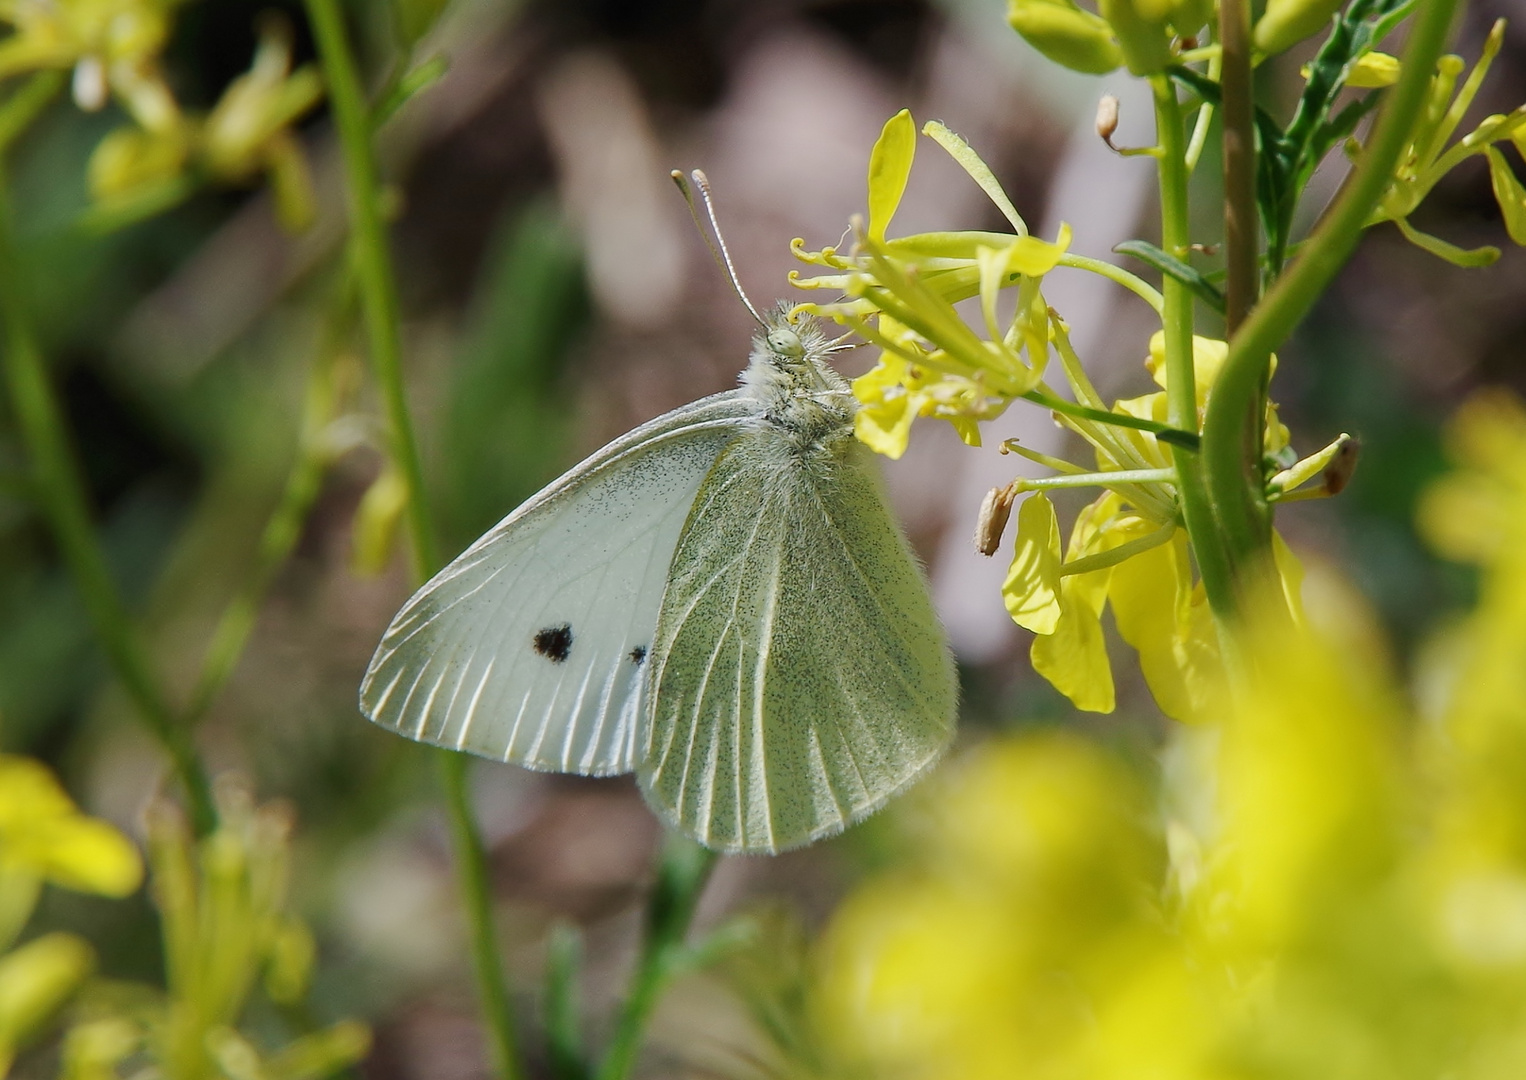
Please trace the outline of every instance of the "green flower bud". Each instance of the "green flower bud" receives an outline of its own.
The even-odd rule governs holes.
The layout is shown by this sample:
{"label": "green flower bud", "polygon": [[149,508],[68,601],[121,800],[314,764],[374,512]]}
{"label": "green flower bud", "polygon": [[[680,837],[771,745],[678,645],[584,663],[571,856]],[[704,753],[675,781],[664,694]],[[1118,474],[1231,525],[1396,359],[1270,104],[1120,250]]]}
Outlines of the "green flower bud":
{"label": "green flower bud", "polygon": [[1264,14],[1253,29],[1253,44],[1258,50],[1269,55],[1281,52],[1296,43],[1319,32],[1342,6],[1342,0],[1268,0]]}
{"label": "green flower bud", "polygon": [[1079,7],[1070,0],[1008,0],[1008,23],[1030,44],[1047,58],[1063,66],[1082,73],[1103,74],[1113,71],[1123,62],[1124,57],[1113,37],[1113,31],[1104,19]]}
{"label": "green flower bud", "polygon": [[1099,0],[1099,9],[1114,33],[1130,72],[1140,77],[1161,73],[1171,61],[1170,41],[1160,0]]}

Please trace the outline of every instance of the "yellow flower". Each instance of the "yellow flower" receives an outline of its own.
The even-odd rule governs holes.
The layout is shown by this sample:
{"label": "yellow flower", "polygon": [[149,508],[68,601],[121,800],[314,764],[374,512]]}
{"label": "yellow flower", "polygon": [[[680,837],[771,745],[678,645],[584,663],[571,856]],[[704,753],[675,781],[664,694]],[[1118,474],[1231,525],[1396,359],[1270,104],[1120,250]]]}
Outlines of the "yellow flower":
{"label": "yellow flower", "polygon": [[171,11],[181,0],[57,0],[39,3],[35,0],[3,0],[0,4],[0,20],[14,26],[14,33],[0,42],[0,78],[42,69],[74,68],[74,95],[80,107],[91,111],[104,106],[109,90],[143,127],[160,132],[175,125],[180,113],[158,70],[158,57],[169,37]]}
{"label": "yellow flower", "polygon": [[68,1080],[115,1080],[123,1063],[145,1054],[154,1065],[154,1074],[172,1078],[228,1077],[234,1080],[322,1078],[353,1065],[367,1053],[371,1038],[365,1025],[345,1020],[302,1036],[273,1051],[257,1047],[237,1031],[255,985],[262,981],[268,998],[280,1005],[299,1004],[306,992],[315,950],[308,929],[288,911],[287,895],[291,816],[281,805],[255,806],[238,787],[224,782],[217,791],[220,824],[209,837],[194,839],[178,809],[163,803],[152,808],[147,819],[152,894],[161,918],[166,988],[163,993],[143,990],[144,1004],[128,1015],[86,1015],[66,1039],[64,1054]]}
{"label": "yellow flower", "polygon": [[149,123],[135,112],[136,124],[125,126],[107,135],[92,154],[88,170],[89,185],[100,218],[130,220],[171,206],[190,195],[200,180],[242,185],[263,172],[271,179],[277,213],[282,225],[294,232],[308,226],[315,214],[315,198],[306,162],[290,126],[322,98],[322,83],[316,69],[309,65],[292,72],[290,30],[279,19],[266,22],[251,69],[232,82],[206,118],[187,117],[176,109],[161,122]]}
{"label": "yellow flower", "polygon": [[1494,144],[1509,140],[1519,147],[1526,138],[1526,105],[1507,115],[1495,114],[1484,118],[1473,131],[1447,146],[1469,109],[1493,61],[1503,45],[1505,20],[1496,20],[1473,69],[1460,88],[1456,85],[1466,63],[1456,55],[1442,56],[1431,84],[1428,105],[1402,157],[1393,181],[1368,225],[1392,220],[1408,241],[1454,264],[1466,267],[1486,266],[1499,258],[1500,250],[1490,245],[1466,250],[1413,228],[1407,219],[1442,178],[1468,158],[1482,153],[1487,158],[1494,193],[1512,242],[1526,246],[1526,191]]}
{"label": "yellow flower", "polygon": [[[1180,527],[1171,448],[1149,431],[1121,429],[1093,420],[1059,414],[1056,419],[1087,439],[1095,449],[1098,472],[1013,482],[1011,492],[1073,486],[1080,482],[1104,486],[1104,493],[1080,513],[1062,557],[1054,509],[1041,492],[1029,496],[1018,511],[1017,537],[1002,597],[1015,622],[1036,634],[1029,654],[1034,668],[1081,709],[1108,713],[1115,707],[1114,686],[1100,617],[1110,604],[1121,638],[1137,652],[1146,682],[1162,712],[1180,721],[1201,721],[1214,705],[1220,662],[1217,631],[1201,583],[1194,581],[1185,530]],[[1194,359],[1199,409],[1205,406],[1228,348],[1221,340],[1194,338]],[[1164,423],[1167,406],[1165,391],[1115,402],[1114,412]],[[1277,536],[1273,548],[1293,611],[1298,612],[1298,561]],[[1339,449],[1339,442],[1285,472],[1288,493],[1320,472]],[[1265,439],[1269,455],[1285,454],[1288,435],[1269,406]],[[1162,334],[1154,335],[1146,365],[1158,383],[1166,387]],[[1075,364],[1062,322],[1054,333],[1062,360]],[[1071,378],[1082,399],[1095,394],[1079,374]]]}
{"label": "yellow flower", "polygon": [[16,1052],[35,1036],[77,990],[93,967],[94,957],[89,945],[74,934],[55,932],[36,938],[0,958],[0,1078],[8,1073]]}
{"label": "yellow flower", "polygon": [[[791,274],[797,287],[841,292],[842,301],[800,307],[845,323],[882,350],[878,367],[855,383],[855,392],[865,407],[858,434],[871,448],[895,458],[905,451],[911,420],[918,415],[948,419],[969,445],[980,445],[978,423],[999,415],[1010,401],[1040,386],[1049,351],[1049,313],[1038,284],[1064,258],[1071,234],[1064,226],[1054,244],[1033,238],[986,166],[956,134],[933,122],[922,131],[946,148],[995,201],[1014,226],[1015,233],[949,232],[887,238],[887,229],[904,192],[914,156],[916,128],[905,110],[887,122],[871,155],[868,185],[869,216],[851,256],[828,247],[812,252],[797,238],[791,246],[798,259],[831,272],[806,278]],[[986,338],[969,328],[953,305],[978,296]],[[1018,288],[1017,311],[1005,328],[997,317],[998,292]]]}
{"label": "yellow flower", "polygon": [[43,883],[110,896],[124,896],[136,890],[142,878],[142,864],[131,842],[108,823],[83,816],[46,767],[30,759],[0,754],[0,1077],[4,1077],[17,1050],[35,1036],[84,981],[94,963],[90,946],[73,934],[53,933],[39,937],[8,953],[4,953],[30,918]]}
{"label": "yellow flower", "polygon": [[12,941],[30,914],[41,885],[46,881],[74,890],[122,897],[134,891],[141,880],[143,866],[132,843],[110,824],[82,815],[45,766],[25,758],[0,754],[0,949]]}

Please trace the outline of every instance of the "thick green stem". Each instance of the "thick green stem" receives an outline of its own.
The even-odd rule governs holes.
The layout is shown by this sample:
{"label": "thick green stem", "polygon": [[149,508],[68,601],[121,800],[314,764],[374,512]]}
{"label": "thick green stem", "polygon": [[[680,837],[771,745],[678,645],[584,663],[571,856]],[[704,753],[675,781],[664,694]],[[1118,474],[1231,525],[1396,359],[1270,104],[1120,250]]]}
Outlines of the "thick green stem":
{"label": "thick green stem", "polygon": [[[422,583],[439,566],[422,480],[422,470],[403,381],[400,321],[394,270],[381,208],[380,180],[372,143],[374,126],[351,52],[337,0],[306,0],[346,167],[351,238],[350,249],[377,382],[385,404],[393,456],[408,491],[407,515],[415,576]],[[514,1080],[523,1075],[510,1007],[509,993],[498,948],[485,855],[468,798],[466,758],[443,750],[438,757],[456,855],[458,878],[466,910],[482,1011],[489,1030],[496,1074],[503,1080]]]}
{"label": "thick green stem", "polygon": [[1268,565],[1271,515],[1262,490],[1261,419],[1252,411],[1263,390],[1271,352],[1289,336],[1354,250],[1369,216],[1388,186],[1424,104],[1433,71],[1446,42],[1457,0],[1423,0],[1403,58],[1401,79],[1393,88],[1355,172],[1298,257],[1246,319],[1230,342],[1229,354],[1216,383],[1204,421],[1202,458],[1215,513],[1232,563],[1241,570]]}
{"label": "thick green stem", "polygon": [[641,953],[613,1038],[597,1072],[595,1080],[626,1080],[635,1062],[645,1027],[659,994],[685,954],[684,941],[698,901],[716,861],[716,854],[676,834],[670,834],[660,863],[657,881],[647,909],[647,919]]}
{"label": "thick green stem", "polygon": [[[1166,76],[1151,77],[1157,121],[1157,138],[1162,151],[1158,161],[1162,224],[1162,249],[1185,262],[1190,245],[1185,134],[1181,109],[1174,86]],[[1210,604],[1216,612],[1229,610],[1232,575],[1216,526],[1202,470],[1200,455],[1181,447],[1173,447],[1182,512]],[[1193,293],[1186,284],[1168,275],[1162,281],[1164,346],[1167,375],[1168,424],[1175,429],[1196,432],[1198,424],[1193,345]]]}
{"label": "thick green stem", "polygon": [[0,302],[7,383],[17,424],[29,459],[34,491],[57,539],[64,560],[82,596],[88,615],[114,670],[141,718],[167,751],[187,798],[196,834],[207,835],[217,824],[208,780],[186,728],[177,721],[155,675],[96,538],[83,476],[66,431],[64,419],[30,320],[29,307],[11,229],[11,216],[3,178],[0,174]]}

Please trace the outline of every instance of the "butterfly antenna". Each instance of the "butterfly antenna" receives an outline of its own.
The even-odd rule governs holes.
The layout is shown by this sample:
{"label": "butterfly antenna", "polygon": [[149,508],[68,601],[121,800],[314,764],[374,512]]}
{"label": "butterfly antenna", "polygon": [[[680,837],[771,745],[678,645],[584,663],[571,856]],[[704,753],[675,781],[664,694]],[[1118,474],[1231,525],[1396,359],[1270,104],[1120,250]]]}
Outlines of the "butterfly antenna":
{"label": "butterfly antenna", "polygon": [[[708,179],[702,171],[696,169],[691,173],[694,184],[698,189],[709,218],[711,230],[707,232],[699,215],[696,203],[688,182],[680,170],[672,170],[670,175],[679,189],[695,223],[717,264],[726,276],[738,297],[757,322],[766,328],[767,324],[743,290],[737,275],[718,222]],[[710,240],[712,231],[715,241]]]}

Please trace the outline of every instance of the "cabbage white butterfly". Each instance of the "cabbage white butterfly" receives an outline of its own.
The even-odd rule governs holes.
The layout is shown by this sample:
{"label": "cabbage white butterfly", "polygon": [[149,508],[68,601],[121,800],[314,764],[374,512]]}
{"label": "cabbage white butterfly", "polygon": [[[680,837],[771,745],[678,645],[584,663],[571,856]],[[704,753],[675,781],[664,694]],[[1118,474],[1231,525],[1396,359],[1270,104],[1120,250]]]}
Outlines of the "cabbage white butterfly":
{"label": "cabbage white butterfly", "polygon": [[538,769],[594,775],[634,772],[647,802],[667,823],[710,847],[728,852],[776,852],[835,833],[873,812],[932,766],[952,737],[957,691],[953,662],[916,559],[889,511],[870,451],[852,435],[857,401],[826,359],[832,344],[811,318],[793,325],[782,307],[763,319],[742,296],[762,327],[739,387],[683,406],[616,439],[525,502],[413,595],[389,626],[365,674],[359,706],[372,721],[414,739]]}

